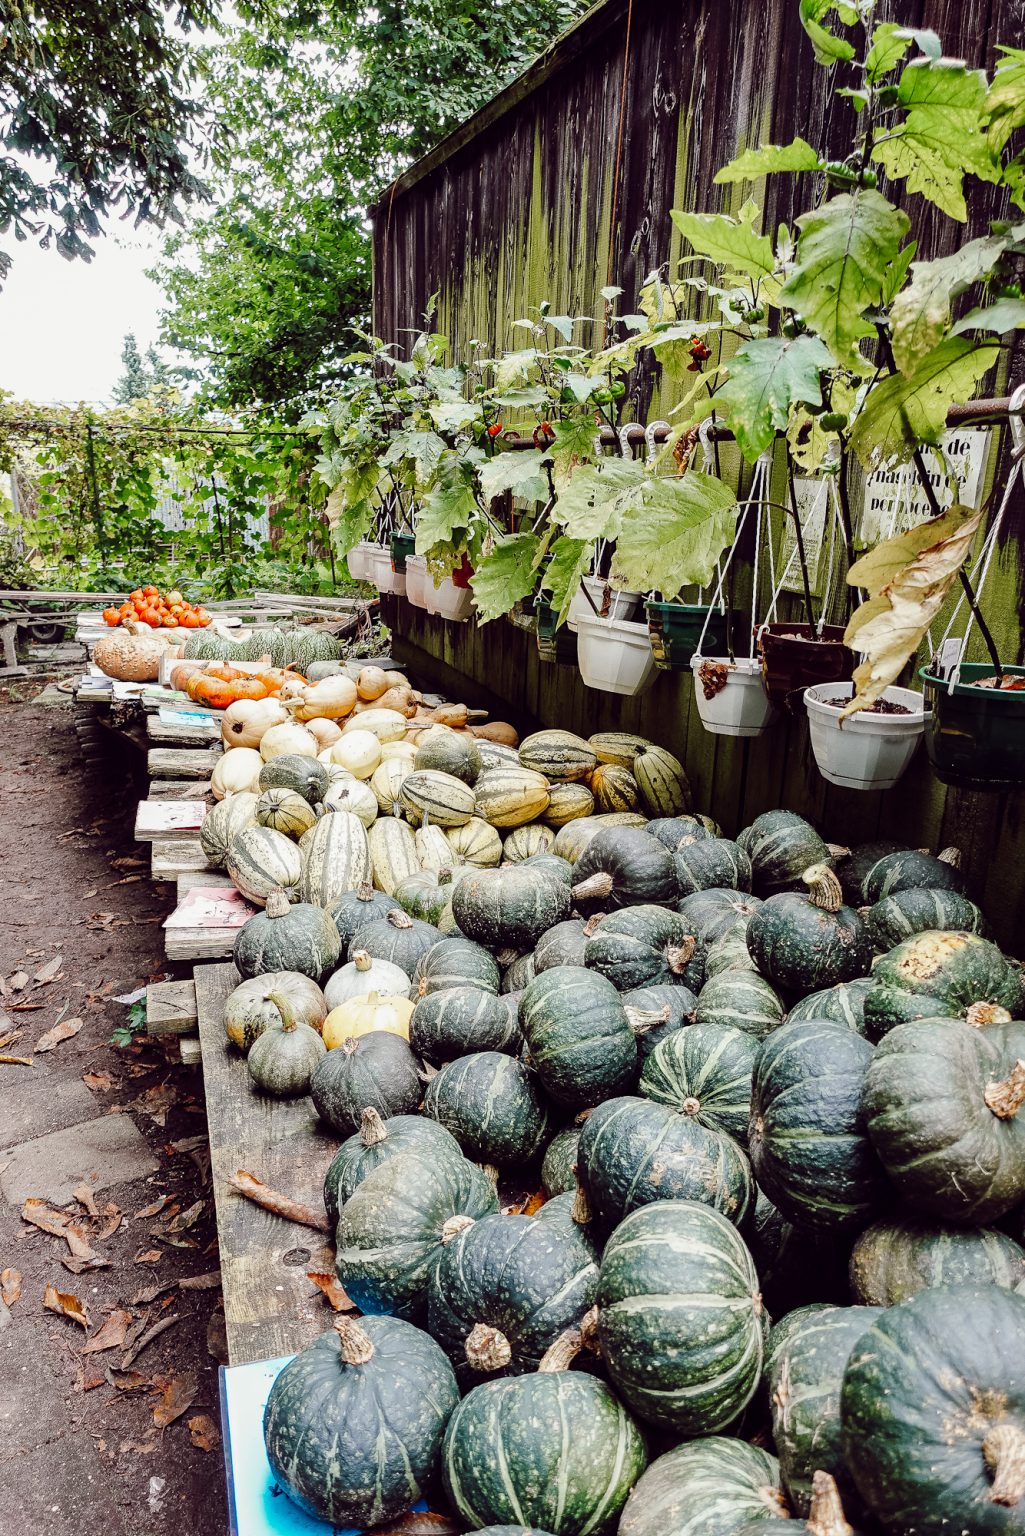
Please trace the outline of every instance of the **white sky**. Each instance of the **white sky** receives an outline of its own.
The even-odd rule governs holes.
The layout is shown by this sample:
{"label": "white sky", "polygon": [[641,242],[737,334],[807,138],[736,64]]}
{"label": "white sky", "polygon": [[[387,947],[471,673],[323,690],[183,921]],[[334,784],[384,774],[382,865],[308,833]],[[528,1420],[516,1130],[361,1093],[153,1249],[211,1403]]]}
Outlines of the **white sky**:
{"label": "white sky", "polygon": [[157,338],[157,317],[162,300],[161,290],[144,276],[144,269],[156,259],[159,237],[156,230],[123,231],[96,238],[93,261],[67,260],[52,250],[46,252],[30,242],[6,246],[13,258],[12,271],[0,291],[0,389],[12,391],[16,398],[40,401],[102,401],[107,399],[121,372],[121,351],[125,334],[133,330],[142,351]]}

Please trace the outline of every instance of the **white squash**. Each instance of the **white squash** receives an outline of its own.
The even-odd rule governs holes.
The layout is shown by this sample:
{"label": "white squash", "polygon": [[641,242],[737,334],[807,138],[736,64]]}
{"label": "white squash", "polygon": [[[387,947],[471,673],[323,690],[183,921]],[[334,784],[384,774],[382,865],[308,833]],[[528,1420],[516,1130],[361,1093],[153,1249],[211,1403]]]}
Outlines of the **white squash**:
{"label": "white squash", "polygon": [[334,972],[323,987],[324,995],[330,1011],[354,999],[368,996],[372,991],[382,995],[408,997],[412,988],[408,974],[392,962],[371,957],[364,949],[353,952],[353,959]]}
{"label": "white squash", "polygon": [[304,721],[316,718],[339,719],[350,715],[357,700],[356,684],[345,674],[326,678],[314,684],[308,684],[296,697],[289,700],[289,706],[297,720]]}
{"label": "white squash", "polygon": [[404,740],[408,723],[405,715],[395,710],[374,708],[353,716],[343,728],[343,736],[350,731],[358,730],[371,732],[377,736],[381,743]]}
{"label": "white squash", "polygon": [[360,699],[368,701],[374,700],[381,696],[392,684],[393,675],[380,667],[371,665],[361,669],[356,678],[356,687]]}
{"label": "white squash", "polygon": [[341,728],[334,719],[329,719],[318,717],[305,722],[307,727],[315,737],[321,749],[329,747],[341,736]]}
{"label": "white squash", "polygon": [[211,789],[215,799],[220,800],[231,794],[257,791],[260,771],[264,760],[259,752],[253,748],[239,747],[224,752],[215,765],[211,777]]}
{"label": "white squash", "polygon": [[382,744],[382,761],[398,760],[412,763],[417,751],[415,740],[403,740],[401,741],[390,741]]}
{"label": "white squash", "polygon": [[258,748],[263,736],[268,729],[288,720],[288,713],[278,699],[269,697],[261,700],[239,699],[232,703],[223,714],[221,725],[221,737],[226,746],[237,747]]}
{"label": "white squash", "polygon": [[346,774],[346,779],[330,784],[322,803],[333,811],[348,811],[357,817],[367,829],[373,825],[379,813],[378,800],[369,784],[342,769]]}
{"label": "white squash", "polygon": [[414,835],[414,844],[421,870],[438,873],[444,870],[451,870],[458,864],[453,847],[445,833],[441,828],[431,823],[417,829]]}
{"label": "white squash", "polygon": [[330,747],[331,761],[346,768],[357,778],[368,780],[381,761],[381,743],[376,734],[370,731],[344,728],[339,740]]}
{"label": "white squash", "polygon": [[314,735],[303,725],[293,721],[288,721],[271,727],[265,732],[260,743],[260,754],[266,762],[277,756],[292,755],[316,757],[318,750],[318,744]]}
{"label": "white squash", "polygon": [[413,771],[411,761],[393,758],[386,760],[382,759],[370,778],[370,786],[376,796],[382,815],[399,816],[403,814],[399,798],[399,794],[403,781]]}
{"label": "white squash", "polygon": [[415,1004],[405,996],[380,996],[376,991],[363,998],[353,999],[332,1010],[325,1021],[323,1029],[323,1041],[330,1051],[349,1041],[375,1032],[387,1032],[409,1040],[409,1023]]}

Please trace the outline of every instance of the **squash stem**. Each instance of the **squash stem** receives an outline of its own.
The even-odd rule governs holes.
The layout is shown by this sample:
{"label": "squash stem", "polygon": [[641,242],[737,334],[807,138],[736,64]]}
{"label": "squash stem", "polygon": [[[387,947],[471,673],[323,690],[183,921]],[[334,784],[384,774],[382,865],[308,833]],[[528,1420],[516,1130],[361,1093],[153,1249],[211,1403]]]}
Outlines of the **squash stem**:
{"label": "squash stem", "polygon": [[281,1030],[285,1032],[293,1032],[297,1027],[297,1020],[293,1009],[285,996],[280,993],[270,993],[267,999],[277,1010],[281,1018]]}
{"label": "squash stem", "polygon": [[841,883],[835,874],[825,863],[811,866],[802,873],[801,879],[808,888],[811,901],[819,909],[830,912],[838,912],[843,903],[843,895]]}
{"label": "squash stem", "polygon": [[813,1473],[810,1509],[807,1524],[814,1536],[854,1536],[853,1529],[846,1520],[838,1487],[834,1478],[824,1470],[817,1470]]}
{"label": "squash stem", "polygon": [[372,1343],[369,1336],[357,1320],[344,1315],[336,1315],[333,1319],[333,1325],[339,1336],[341,1357],[346,1364],[352,1366],[360,1366],[368,1364],[373,1357],[374,1352]]}
{"label": "squash stem", "polygon": [[613,889],[613,878],[607,871],[598,871],[587,879],[572,887],[571,895],[575,901],[584,900],[600,900],[609,896]]}
{"label": "squash stem", "polygon": [[982,1446],[984,1461],[993,1478],[993,1484],[989,1494],[990,1502],[1008,1507],[1016,1507],[1025,1497],[1025,1430],[1018,1424],[1005,1422],[996,1425],[987,1433]]}
{"label": "squash stem", "polygon": [[483,1323],[476,1323],[465,1340],[464,1349],[467,1362],[474,1371],[485,1373],[500,1371],[510,1364],[512,1357],[512,1349],[507,1336],[498,1329]]}
{"label": "squash stem", "polygon": [[386,1140],[388,1134],[383,1121],[377,1109],[369,1106],[362,1110],[360,1125],[360,1134],[361,1144],[368,1148],[381,1143]]}
{"label": "squash stem", "polygon": [[[988,1083],[984,1096],[986,1105],[994,1115],[1003,1120],[1014,1118],[1025,1101],[1025,1061],[1018,1059],[1005,1080]],[[1025,1432],[1023,1432],[1023,1445],[1025,1445]]]}

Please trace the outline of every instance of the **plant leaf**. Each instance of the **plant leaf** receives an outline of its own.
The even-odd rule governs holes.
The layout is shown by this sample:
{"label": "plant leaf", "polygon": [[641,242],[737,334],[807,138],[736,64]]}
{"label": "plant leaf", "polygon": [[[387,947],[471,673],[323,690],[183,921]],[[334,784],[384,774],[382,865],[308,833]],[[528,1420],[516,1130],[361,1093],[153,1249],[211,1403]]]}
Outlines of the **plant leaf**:
{"label": "plant leaf", "polygon": [[1025,327],[1025,299],[1000,299],[990,305],[970,310],[951,327],[951,334],[958,335],[975,330],[981,330],[1002,335],[1012,330]]}
{"label": "plant leaf", "polygon": [[464,536],[478,510],[473,478],[473,466],[457,453],[447,450],[446,456],[440,463],[434,483],[422,500],[415,524],[416,554],[427,555],[438,545],[451,543],[458,534]]}
{"label": "plant leaf", "polygon": [[447,403],[438,403],[430,406],[429,411],[431,418],[439,432],[457,433],[481,421],[482,417],[481,407],[474,402],[458,401]]}
{"label": "plant leaf", "polygon": [[636,488],[647,476],[643,465],[632,460],[609,459],[597,464],[577,465],[570,477],[561,485],[552,516],[565,532],[575,538],[592,542],[600,538],[615,539],[619,534],[619,516],[623,493]]}
{"label": "plant leaf", "polygon": [[795,265],[780,295],[828,345],[838,362],[863,375],[867,365],[857,346],[861,338],[874,334],[874,327],[865,312],[881,304],[888,266],[897,256],[910,223],[907,217],[873,189],[860,189],[852,194],[841,194],[798,219],[800,231]]}
{"label": "plant leaf", "polygon": [[479,478],[485,503],[507,492],[523,500],[534,502],[547,500],[549,492],[547,476],[542,466],[545,455],[537,450],[508,450],[498,452],[479,467]]}
{"label": "plant leaf", "polygon": [[852,675],[857,690],[840,719],[871,706],[896,679],[918,648],[945,599],[970,549],[983,512],[955,504],[940,516],[886,540],[852,566],[847,577],[848,584],[866,589],[871,595],[854,613],[845,633],[846,643],[866,657]]}
{"label": "plant leaf", "polygon": [[817,151],[802,138],[798,137],[786,146],[762,145],[755,149],[746,150],[721,169],[714,177],[715,183],[728,183],[754,179],[777,172],[791,172],[814,171],[822,168],[823,163]]}
{"label": "plant leaf", "polygon": [[866,78],[870,84],[875,84],[902,60],[912,42],[912,36],[908,30],[894,23],[882,22],[874,28],[868,54],[865,63]]}
{"label": "plant leaf", "polygon": [[998,49],[1000,55],[981,111],[981,122],[987,134],[991,150],[996,154],[1001,154],[1014,130],[1025,125],[1025,50],[1000,45]]}
{"label": "plant leaf", "polygon": [[884,278],[882,300],[884,306],[889,306],[904,284],[909,269],[917,250],[917,241],[910,241],[897,255],[888,267]]}
{"label": "plant leaf", "polygon": [[947,257],[913,264],[911,281],[893,300],[890,315],[891,336],[895,360],[905,376],[911,374],[922,360],[943,338],[950,328],[953,299],[993,271],[1013,236],[988,236],[970,241]]}
{"label": "plant leaf", "polygon": [[579,587],[581,579],[589,570],[594,546],[590,541],[562,536],[553,542],[551,557],[542,579],[542,586],[550,595],[550,604],[557,612],[559,625],[565,622],[571,602]]}
{"label": "plant leaf", "polygon": [[994,344],[981,344],[962,337],[949,337],[926,356],[910,379],[898,373],[878,383],[870,392],[852,430],[850,441],[862,464],[873,469],[881,462],[906,461],[920,444],[937,444],[945,428],[947,412],[952,404],[970,400],[979,381],[996,362],[1000,349]]}
{"label": "plant leaf", "polygon": [[750,222],[721,215],[690,213],[672,209],[671,219],[698,254],[722,265],[756,278],[770,275],[774,271],[775,260],[771,242],[767,236],[756,233]]}
{"label": "plant leaf", "polygon": [[833,359],[827,346],[815,336],[801,335],[793,339],[761,338],[746,342],[730,360],[728,379],[716,398],[727,407],[730,425],[745,457],[752,463],[771,444],[777,431],[787,427],[791,405],[797,402],[820,406],[822,400],[820,371],[832,367]]}
{"label": "plant leaf", "polygon": [[813,44],[816,61],[820,64],[828,66],[834,63],[853,59],[856,51],[853,44],[846,40],[838,38],[827,28],[821,25],[822,20],[836,7],[843,15],[844,7],[834,5],[834,0],[801,0],[800,17],[803,28]]}
{"label": "plant leaf", "polygon": [[716,562],[736,535],[736,498],[731,488],[714,475],[687,474],[670,478],[648,477],[627,499],[622,510],[620,531],[610,573],[612,584],[639,591],[659,590],[671,598],[686,584],[708,585],[713,576]]}
{"label": "plant leaf", "polygon": [[507,613],[515,603],[533,592],[537,581],[534,564],[540,545],[540,539],[529,531],[508,536],[497,542],[493,550],[478,567],[470,581],[480,623],[486,623]]}
{"label": "plant leaf", "polygon": [[898,88],[900,104],[907,114],[902,124],[877,134],[871,154],[893,180],[905,180],[908,192],[919,192],[948,215],[963,222],[967,216],[962,180],[967,172],[989,181],[999,180],[999,170],[982,130],[981,117],[987,86],[983,72],[969,69],[961,60],[944,59],[914,60],[904,68]]}

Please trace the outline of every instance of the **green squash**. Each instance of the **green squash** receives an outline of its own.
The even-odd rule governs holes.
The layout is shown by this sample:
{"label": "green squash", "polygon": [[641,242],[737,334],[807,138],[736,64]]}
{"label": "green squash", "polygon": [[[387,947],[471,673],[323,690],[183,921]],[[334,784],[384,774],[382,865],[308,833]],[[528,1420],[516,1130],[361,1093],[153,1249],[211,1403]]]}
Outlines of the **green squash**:
{"label": "green squash", "polygon": [[564,1193],[574,1193],[576,1189],[576,1167],[580,1134],[580,1127],[572,1126],[557,1133],[549,1143],[544,1156],[541,1173],[542,1187],[549,1200]]}
{"label": "green squash", "polygon": [[443,940],[444,935],[432,924],[411,917],[399,907],[380,918],[374,918],[357,929],[350,943],[347,957],[350,961],[358,951],[365,951],[373,958],[387,960],[404,970],[412,981],[419,961],[429,949]]}
{"label": "green squash", "polygon": [[296,840],[312,828],[317,819],[316,812],[304,796],[289,788],[279,786],[262,791],[258,799],[255,812],[256,824],[270,828]]}
{"label": "green squash", "polygon": [[957,892],[916,887],[894,893],[882,899],[869,908],[865,916],[873,946],[879,953],[885,953],[907,938],[924,931],[964,931],[987,936],[988,925],[982,912],[975,904]]}
{"label": "green squash", "polygon": [[235,834],[225,860],[226,871],[241,894],[255,905],[263,907],[271,893],[281,889],[290,898],[299,890],[303,867],[300,850],[292,840],[267,827],[251,824]]}
{"label": "green squash", "polygon": [[880,1040],[894,1025],[923,1018],[956,1017],[983,1024],[1025,1017],[1025,975],[994,945],[972,933],[926,931],[902,942],[875,962],[872,975],[875,983],[866,1000],[864,1014],[868,1038]]}
{"label": "green squash", "polygon": [[555,1531],[558,1536],[612,1536],[621,1508],[648,1459],[643,1438],[630,1415],[604,1383],[583,1372],[548,1368],[554,1349],[538,1373],[484,1382],[463,1397],[448,1423],[442,1450],[442,1473],[449,1500],[469,1529],[515,1520]]}
{"label": "green squash", "polygon": [[869,869],[862,882],[862,900],[870,906],[895,893],[915,889],[945,890],[962,894],[965,889],[965,879],[958,860],[932,856],[919,850],[900,850],[883,856]]}
{"label": "green squash", "polygon": [[908,851],[905,846],[889,840],[881,839],[855,845],[835,858],[834,867],[843,889],[844,899],[849,905],[858,906],[864,903],[863,889],[864,880],[869,871],[880,859],[889,854]]}
{"label": "green squash", "polygon": [[681,1435],[712,1434],[732,1422],[753,1397],[761,1375],[767,1324],[754,1263],[741,1235],[727,1219],[705,1205],[667,1199],[644,1206],[625,1218],[612,1234],[602,1256],[597,1296],[601,1353],[614,1386],[629,1408],[646,1422]]}
{"label": "green squash", "polygon": [[855,1301],[879,1307],[896,1305],[927,1288],[948,1284],[998,1285],[1010,1290],[1025,1291],[1025,1252],[1009,1235],[991,1228],[966,1228],[894,1217],[871,1225],[855,1242],[850,1261],[850,1288]]}
{"label": "green squash", "polygon": [[300,899],[329,909],[347,892],[372,882],[372,864],[366,830],[361,820],[353,813],[343,810],[332,810],[319,819],[313,828],[301,836],[298,849],[302,857],[302,872],[299,888]]}
{"label": "green squash", "polygon": [[882,1313],[859,1342],[846,1369],[841,1398],[844,1456],[859,1493],[873,1515],[892,1531],[914,1531],[917,1536],[942,1536],[963,1531],[975,1536],[1018,1536],[1025,1514],[1025,1298],[998,1287],[944,1286],[928,1290]]}
{"label": "green squash", "polygon": [[447,1421],[460,1398],[453,1371],[444,1353],[428,1335],[398,1319],[371,1317],[357,1320],[340,1314],[328,1330],[289,1361],[273,1382],[263,1417],[264,1441],[273,1476],[290,1497],[309,1514],[338,1528],[365,1528],[399,1516],[416,1504],[434,1470]]}
{"label": "green squash", "polygon": [[310,1090],[318,1114],[341,1136],[350,1136],[359,1127],[365,1108],[372,1107],[385,1119],[395,1115],[412,1113],[419,1106],[423,1086],[417,1061],[406,1041],[391,1033],[377,1031],[347,1041],[329,1052],[314,1074]]}
{"label": "green squash", "polygon": [[757,968],[747,948],[746,925],[737,927],[710,943],[705,951],[705,980],[711,980],[726,973],[743,971],[757,975]]}
{"label": "green squash", "polygon": [[279,627],[259,627],[252,630],[244,646],[249,655],[237,658],[241,660],[258,661],[265,657],[269,657],[271,666],[277,668],[286,667],[290,648],[290,636]]}
{"label": "green squash", "polygon": [[762,897],[799,885],[805,870],[812,866],[831,863],[830,848],[809,823],[797,814],[786,810],[772,810],[764,813],[738,835],[737,842],[751,861],[753,890]]}
{"label": "green squash", "polygon": [[772,1418],[772,1436],[779,1458],[783,1487],[796,1513],[807,1517],[811,1505],[813,1476],[818,1469],[834,1476],[845,1504],[852,1509],[858,1504],[844,1461],[841,1446],[840,1398],[845,1369],[853,1350],[880,1313],[878,1306],[812,1306],[789,1313],[770,1333],[766,1358],[766,1382]]}
{"label": "green squash", "polygon": [[483,770],[481,753],[477,742],[464,732],[457,732],[448,727],[436,725],[421,733],[417,739],[417,750],[412,766],[415,772],[430,771],[441,772],[457,778],[468,785],[473,786]]}
{"label": "green squash", "polygon": [[677,983],[663,983],[635,988],[621,994],[621,999],[627,1012],[627,1017],[635,1034],[642,1064],[661,1041],[674,1032],[693,1022],[698,1000],[690,988]]}
{"label": "green squash", "polygon": [[434,1063],[442,1063],[477,1052],[508,1051],[516,1055],[523,1043],[514,1010],[510,1011],[504,1000],[493,993],[467,985],[429,993],[417,1003],[410,1021],[409,1036],[411,1046],[417,1054]]}
{"label": "green squash", "polygon": [[694,1022],[725,1025],[742,1030],[756,1040],[762,1040],[783,1022],[786,1010],[780,995],[770,983],[754,971],[738,970],[723,972],[706,981],[698,996]]}
{"label": "green squash", "polygon": [[616,826],[603,829],[590,841],[575,863],[572,893],[575,906],[586,912],[606,912],[617,908],[644,905],[675,905],[681,894],[673,855],[642,828]]}
{"label": "green squash", "polygon": [[425,1157],[417,1150],[395,1155],[368,1174],[341,1208],[337,1229],[336,1266],[338,1277],[351,1299],[366,1314],[388,1313],[414,1322],[426,1318],[428,1283],[447,1241],[476,1220],[498,1210],[496,1188],[483,1170],[465,1159]]}
{"label": "green squash", "polygon": [[579,1324],[594,1304],[598,1282],[598,1253],[585,1228],[573,1220],[574,1195],[565,1193],[543,1205],[536,1215],[494,1215],[475,1222],[445,1246],[430,1282],[428,1294],[428,1329],[450,1358],[463,1385],[472,1385],[490,1377],[518,1375],[537,1369],[546,1351],[564,1331]]}
{"label": "green squash", "polygon": [[394,898],[374,889],[371,884],[367,883],[340,895],[326,909],[334,922],[339,936],[342,952],[347,954],[351,942],[358,930],[373,919],[386,917],[390,911],[401,910],[401,904]]}
{"label": "green squash", "polygon": [[336,926],[325,909],[302,903],[291,905],[284,891],[274,891],[268,895],[264,911],[254,914],[239,931],[233,949],[234,964],[243,978],[251,978],[272,971],[288,970],[304,974],[319,983],[336,967],[340,954],[340,943]]}
{"label": "green squash", "polygon": [[885,1179],[867,1133],[862,1099],[873,1056],[872,1045],[844,1026],[830,1021],[787,1023],[762,1042],[755,1065],[749,1149],[759,1187],[786,1218],[804,1230],[840,1232],[864,1227],[877,1212],[885,1193]]}
{"label": "green squash", "polygon": [[518,952],[531,950],[544,931],[569,916],[570,906],[569,892],[565,885],[529,862],[493,869],[472,869],[460,882],[453,896],[452,908],[455,921],[463,934],[488,948],[499,950],[509,948]]}
{"label": "green squash", "polygon": [[436,927],[443,933],[451,935],[457,931],[452,911],[452,900],[457,882],[462,876],[462,869],[445,869],[440,871],[423,870],[407,876],[396,885],[394,895],[407,915]]}
{"label": "green squash", "polygon": [[750,1118],[753,1070],[758,1053],[757,1041],[741,1030],[717,1023],[696,1023],[665,1038],[645,1060],[638,1089],[640,1095],[693,1118],[699,1125],[731,1136],[744,1146]]}
{"label": "green squash", "polygon": [[874,1051],[867,1073],[863,1095],[864,1119],[873,1147],[902,1200],[915,1210],[963,1225],[984,1225],[1014,1208],[1025,1187],[1025,1114],[1019,1114],[1025,1099],[1025,1023],[1009,1022],[978,1029],[960,1020],[939,1018],[896,1026]]}
{"label": "green squash", "polygon": [[470,987],[493,993],[498,993],[502,974],[495,959],[483,946],[458,936],[443,939],[420,956],[413,974],[414,996],[425,997],[431,993],[457,987]]}
{"label": "green squash", "polygon": [[651,820],[645,829],[649,835],[653,836],[665,847],[674,853],[683,847],[691,845],[699,841],[709,840],[719,836],[716,832],[711,830],[699,817],[688,815],[669,817],[661,817]]}
{"label": "green squash", "polygon": [[574,879],[573,866],[569,861],[552,852],[535,853],[522,862],[532,869],[545,874],[571,889]]}
{"label": "green squash", "polygon": [[247,1069],[255,1088],[275,1097],[297,1097],[308,1093],[313,1073],[327,1052],[319,1031],[297,1017],[285,996],[281,994],[272,994],[269,1000],[278,1010],[281,1021],[267,1028],[254,1041],[247,1055]]}
{"label": "green squash", "polygon": [[534,978],[536,972],[533,951],[514,959],[507,966],[502,977],[500,989],[502,994],[521,993]]}
{"label": "green squash", "polygon": [[292,789],[314,806],[323,800],[329,785],[329,776],[326,766],[315,758],[293,754],[285,754],[265,762],[260,770],[258,781],[259,789],[263,792],[276,788]]}
{"label": "green squash", "polygon": [[814,1020],[829,1020],[840,1023],[862,1035],[866,1035],[865,1014],[865,1001],[876,983],[871,975],[833,986],[807,995],[794,1004],[787,1015],[787,1023]]}
{"label": "green squash", "polygon": [[320,1032],[329,1011],[323,992],[311,978],[300,972],[285,971],[267,973],[242,981],[229,995],[224,1005],[224,1028],[228,1039],[244,1052],[248,1052],[254,1042],[266,1029],[280,1024],[282,1016],[276,997],[283,997],[297,1018]]}
{"label": "green squash", "polygon": [[404,1153],[416,1154],[426,1161],[439,1161],[448,1158],[462,1159],[462,1152],[454,1137],[436,1122],[419,1115],[396,1115],[383,1120],[375,1108],[367,1108],[362,1113],[359,1131],[344,1141],[329,1166],[324,1183],[324,1204],[333,1231],[337,1223],[339,1210],[367,1175],[394,1156]]}
{"label": "green squash", "polygon": [[319,631],[305,626],[294,630],[288,636],[289,664],[302,675],[306,675],[307,670],[313,663],[340,661],[344,659],[345,647],[338,639],[324,631]]}
{"label": "green squash", "polygon": [[787,1504],[780,1485],[779,1464],[771,1453],[736,1438],[713,1436],[688,1442],[657,1458],[638,1481],[628,1499],[619,1528],[619,1536],[732,1536],[750,1522],[769,1522],[787,1515]]}
{"label": "green squash", "polygon": [[747,854],[737,843],[726,839],[705,839],[690,841],[675,852],[675,862],[681,897],[710,888],[750,891],[752,876],[751,864]]}
{"label": "green squash", "polygon": [[259,802],[259,796],[245,791],[230,794],[213,805],[205,814],[199,832],[200,844],[210,867],[223,870],[229,849],[236,834],[244,828],[256,824],[256,809]]}
{"label": "green squash", "polygon": [[537,823],[530,823],[515,828],[507,834],[503,844],[503,863],[525,862],[541,854],[548,854],[554,845],[555,833],[551,828]]}
{"label": "green squash", "polygon": [[750,919],[762,906],[762,901],[757,897],[731,889],[711,888],[683,897],[678,906],[688,932],[694,935],[699,945],[710,946],[735,931],[745,933]]}
{"label": "green squash", "polygon": [[607,1100],[594,1109],[582,1128],[578,1152],[578,1174],[592,1212],[606,1231],[612,1231],[625,1216],[640,1206],[664,1199],[695,1201],[719,1211],[737,1226],[742,1226],[754,1201],[754,1184],[747,1156],[731,1138],[701,1126],[695,1119],[643,1098],[623,1096]]}
{"label": "green squash", "polygon": [[703,969],[702,956],[682,916],[661,905],[642,904],[605,914],[588,924],[584,952],[584,965],[608,979],[620,991],[629,991],[645,985],[679,982],[693,989],[701,984]]}
{"label": "green squash", "polygon": [[555,925],[544,933],[538,940],[534,950],[534,961],[535,975],[556,966],[583,967],[586,938],[586,926],[583,920],[578,918],[569,918]]}
{"label": "green squash", "polygon": [[820,865],[805,870],[803,878],[809,893],[786,891],[770,897],[747,924],[747,947],[760,972],[773,984],[800,995],[868,974],[872,959],[872,945],[866,925],[856,910],[842,905],[840,883],[826,866]]}
{"label": "green squash", "polygon": [[500,1051],[483,1051],[462,1056],[444,1066],[429,1081],[423,1103],[423,1113],[446,1127],[471,1159],[501,1168],[523,1168],[539,1157],[552,1132],[547,1104],[527,1069],[515,1058]]}
{"label": "green squash", "polygon": [[519,1020],[533,1069],[546,1092],[558,1103],[573,1109],[587,1108],[635,1084],[639,1067],[637,1044],[620,997],[612,983],[596,973],[577,967],[557,967],[534,978],[525,989],[519,1006]]}

